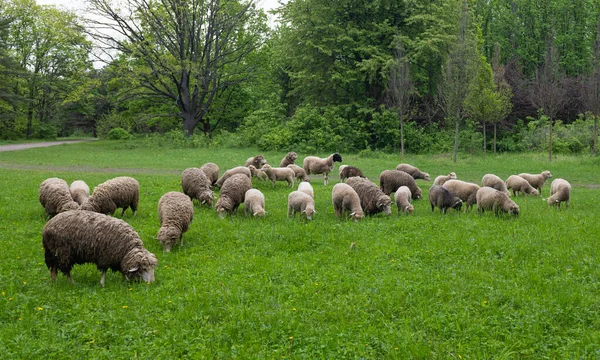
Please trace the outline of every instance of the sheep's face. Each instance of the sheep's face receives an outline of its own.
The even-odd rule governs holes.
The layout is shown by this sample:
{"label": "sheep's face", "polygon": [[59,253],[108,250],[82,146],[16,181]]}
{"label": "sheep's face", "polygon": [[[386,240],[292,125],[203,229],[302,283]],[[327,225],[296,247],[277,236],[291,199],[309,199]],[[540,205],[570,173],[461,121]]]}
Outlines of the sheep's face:
{"label": "sheep's face", "polygon": [[350,215],[353,221],[358,221],[364,218],[364,213],[361,211],[354,211],[356,212],[352,212]]}
{"label": "sheep's face", "polygon": [[227,214],[227,210],[223,207],[217,207],[217,212],[220,219],[224,219],[225,218]]}
{"label": "sheep's face", "polygon": [[340,154],[338,153],[334,153],[333,156],[333,162],[342,162],[342,158]]}
{"label": "sheep's face", "polygon": [[266,215],[266,211],[264,209],[260,209],[256,211],[253,214],[254,217],[264,217]]}
{"label": "sheep's face", "polygon": [[404,212],[409,214],[412,215],[414,211],[414,206],[411,204],[405,207]]}
{"label": "sheep's face", "polygon": [[430,181],[430,175],[428,173],[424,173],[424,180],[429,181]]}
{"label": "sheep's face", "polygon": [[259,155],[254,158],[254,162],[257,166],[255,167],[260,168],[267,163],[267,162],[264,156],[263,155]]}
{"label": "sheep's face", "polygon": [[384,212],[387,216],[391,215],[391,201],[389,198],[385,198],[377,203],[377,209],[378,209],[382,212]]}
{"label": "sheep's face", "polygon": [[541,173],[544,178],[545,179],[552,178],[552,173],[551,175],[550,171],[546,170]]}
{"label": "sheep's face", "polygon": [[452,172],[448,175],[449,177],[449,179],[457,179],[457,177],[455,173],[453,172]]}
{"label": "sheep's face", "polygon": [[417,189],[417,191],[412,195],[413,199],[421,199],[422,197],[422,193],[421,189]]}
{"label": "sheep's face", "polygon": [[316,210],[311,205],[301,212],[306,216],[307,220],[312,220],[312,216],[316,213]]}
{"label": "sheep's face", "polygon": [[461,201],[463,200],[457,199],[452,207],[454,209],[457,211],[460,211],[462,207],[463,202]]}
{"label": "sheep's face", "polygon": [[297,153],[293,152],[289,152],[286,157],[287,159],[293,163],[297,158]]}
{"label": "sheep's face", "polygon": [[515,204],[512,204],[510,208],[510,213],[515,216],[518,216],[520,212],[519,206]]}
{"label": "sheep's face", "polygon": [[140,251],[133,255],[132,262],[131,260],[132,265],[128,267],[127,271],[125,275],[127,279],[137,281],[142,281],[150,283],[155,281],[154,274],[154,268],[158,265],[158,261],[155,255],[151,253],[145,249],[140,250]]}
{"label": "sheep's face", "polygon": [[531,189],[527,189],[529,190],[529,194],[532,196],[538,196],[538,192],[537,189],[533,189],[533,188]]}
{"label": "sheep's face", "polygon": [[169,252],[174,244],[176,244],[181,234],[179,230],[174,227],[161,227],[157,235],[157,238],[161,243],[165,252]]}
{"label": "sheep's face", "polygon": [[214,202],[214,194],[211,190],[203,192],[200,196],[200,199],[201,203],[205,203],[209,206],[212,207]]}

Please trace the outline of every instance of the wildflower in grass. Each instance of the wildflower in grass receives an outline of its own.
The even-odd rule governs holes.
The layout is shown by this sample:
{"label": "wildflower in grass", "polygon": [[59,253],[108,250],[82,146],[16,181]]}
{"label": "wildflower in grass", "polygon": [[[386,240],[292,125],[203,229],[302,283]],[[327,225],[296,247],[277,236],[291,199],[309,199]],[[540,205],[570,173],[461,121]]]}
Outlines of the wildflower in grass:
{"label": "wildflower in grass", "polygon": [[28,283],[25,281],[23,281],[23,284],[26,285]]}
{"label": "wildflower in grass", "polygon": [[395,347],[394,350],[397,351],[400,349],[397,347]]}
{"label": "wildflower in grass", "polygon": [[292,340],[295,338],[292,336],[290,336],[289,339]]}
{"label": "wildflower in grass", "polygon": [[4,291],[1,293],[3,297],[4,295],[5,297],[6,293]]}
{"label": "wildflower in grass", "polygon": [[296,311],[296,308],[292,308],[292,311]]}
{"label": "wildflower in grass", "polygon": [[95,339],[91,339],[93,340],[89,341],[89,344],[94,344],[95,343]]}
{"label": "wildflower in grass", "polygon": [[41,307],[37,307],[38,312],[39,311],[42,311],[44,309]]}
{"label": "wildflower in grass", "polygon": [[7,299],[10,301],[12,301],[14,299],[11,297]]}
{"label": "wildflower in grass", "polygon": [[18,321],[22,321],[22,318],[18,318]]}
{"label": "wildflower in grass", "polygon": [[123,309],[127,309],[129,307],[127,306],[122,306]]}

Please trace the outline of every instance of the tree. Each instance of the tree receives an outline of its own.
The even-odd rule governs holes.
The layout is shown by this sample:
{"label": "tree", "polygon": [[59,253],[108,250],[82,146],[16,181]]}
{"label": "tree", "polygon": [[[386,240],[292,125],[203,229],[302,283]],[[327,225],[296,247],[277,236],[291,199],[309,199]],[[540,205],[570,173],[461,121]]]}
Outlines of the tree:
{"label": "tree", "polygon": [[497,151],[497,125],[504,120],[510,113],[513,107],[512,104],[511,99],[513,95],[512,90],[505,76],[505,66],[500,64],[499,59],[500,50],[498,45],[496,45],[492,59],[492,64],[493,80],[497,91],[499,95],[499,107],[496,112],[492,114],[491,120],[494,128],[493,149],[495,155]]}
{"label": "tree", "polygon": [[394,53],[395,61],[391,66],[388,85],[388,94],[387,98],[389,106],[396,110],[399,118],[401,155],[403,159],[405,155],[404,140],[404,119],[411,110],[413,99],[413,85],[411,77],[409,62],[405,55],[404,46],[401,40],[398,40]]}
{"label": "tree", "polygon": [[585,111],[589,113],[593,118],[594,122],[593,129],[593,155],[597,157],[597,145],[598,129],[597,122],[600,115],[600,14],[599,12],[594,51],[594,56],[592,60],[592,69],[591,73],[584,77],[583,82],[582,101]]}

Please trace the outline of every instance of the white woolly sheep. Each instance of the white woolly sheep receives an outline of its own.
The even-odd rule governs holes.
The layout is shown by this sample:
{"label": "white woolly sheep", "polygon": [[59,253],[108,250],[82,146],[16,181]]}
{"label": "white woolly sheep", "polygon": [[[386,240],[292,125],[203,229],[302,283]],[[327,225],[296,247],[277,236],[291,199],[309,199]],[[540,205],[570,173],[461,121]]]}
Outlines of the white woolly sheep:
{"label": "white woolly sheep", "polygon": [[179,192],[172,191],[165,194],[159,199],[158,206],[158,216],[160,224],[160,228],[156,237],[161,243],[165,252],[169,252],[173,246],[179,241],[181,248],[183,245],[183,234],[188,230],[189,226],[193,219],[194,213],[194,209],[192,201],[186,194]]}
{"label": "white woolly sheep", "polygon": [[222,220],[227,214],[234,214],[240,204],[244,202],[245,195],[248,190],[252,188],[252,183],[250,178],[244,174],[234,174],[226,179],[223,184],[221,190],[216,206],[216,209],[219,216]]}
{"label": "white woolly sheep", "polygon": [[436,177],[433,184],[436,185],[442,185],[446,182],[450,180],[457,179],[456,173],[452,172],[447,175],[441,175]]}
{"label": "white woolly sheep", "polygon": [[476,204],[476,196],[477,192],[480,188],[480,186],[474,183],[457,180],[450,180],[441,185],[448,190],[454,195],[461,199],[465,205],[465,212],[470,209],[471,209],[474,204]]}
{"label": "white woolly sheep", "polygon": [[303,192],[299,191],[292,191],[288,196],[288,209],[287,214],[288,218],[292,216],[295,218],[296,213],[300,213],[300,214],[305,216],[307,220],[311,220],[313,215],[316,213],[314,199],[307,194]]}
{"label": "white woolly sheep", "polygon": [[510,192],[508,190],[504,181],[499,177],[493,174],[487,174],[483,176],[482,181],[482,186],[485,186],[493,188],[506,194],[510,196]]}
{"label": "white woolly sheep", "polygon": [[294,164],[296,159],[297,159],[297,153],[295,152],[288,152],[281,161],[279,167],[285,167],[291,164]]}
{"label": "white woolly sheep", "polygon": [[511,200],[507,194],[490,187],[484,186],[477,191],[476,197],[478,213],[480,214],[487,210],[492,210],[497,216],[500,212],[509,213],[518,216],[520,211],[519,206],[515,202]]}
{"label": "white woolly sheep", "polygon": [[205,173],[206,177],[210,180],[211,186],[215,184],[217,181],[219,177],[219,168],[216,164],[209,162],[204,164],[199,168]]}
{"label": "white woolly sheep", "polygon": [[183,193],[188,196],[193,203],[194,198],[201,204],[206,203],[209,207],[213,206],[215,197],[213,192],[210,187],[211,186],[211,182],[202,170],[198,168],[188,168],[183,171],[181,183]]}
{"label": "white woolly sheep", "polygon": [[262,155],[256,155],[258,156],[251,157],[246,160],[245,165],[247,167],[250,165],[254,165],[257,169],[261,169],[267,162],[264,156]]}
{"label": "white woolly sheep", "polygon": [[529,184],[538,191],[539,195],[542,195],[542,188],[544,184],[547,179],[552,178],[552,174],[547,169],[539,174],[519,173],[521,174],[517,175],[523,178],[528,181]]}
{"label": "white woolly sheep", "polygon": [[418,187],[414,178],[409,174],[403,171],[395,170],[385,170],[379,175],[380,184],[380,188],[383,193],[389,196],[389,195],[397,190],[401,186],[406,186],[410,189],[413,199],[421,199],[422,195],[422,190]]}
{"label": "white woolly sheep", "polygon": [[265,199],[264,195],[260,190],[256,189],[250,189],[245,193],[244,200],[244,210],[245,216],[251,215],[255,217],[263,217],[266,215],[265,206]]}
{"label": "white woolly sheep", "polygon": [[305,193],[312,197],[314,200],[314,190],[310,183],[305,181],[303,181],[298,185],[298,189],[297,190]]}
{"label": "white woolly sheep", "polygon": [[89,186],[85,182],[81,180],[76,180],[71,183],[69,190],[74,201],[80,205],[84,203],[89,198],[90,192]]}
{"label": "white woolly sheep", "polygon": [[222,176],[215,182],[214,186],[218,187],[219,189],[223,184],[225,180],[226,180],[233,175],[237,174],[241,174],[246,175],[250,180],[252,176],[250,169],[247,167],[243,166],[239,166],[228,170],[224,172]]}
{"label": "white woolly sheep", "polygon": [[364,218],[364,213],[360,204],[360,199],[357,193],[351,186],[344,183],[337,183],[332,190],[332,199],[335,215],[339,218],[344,217],[346,211],[355,222],[363,218]]}
{"label": "white woolly sheep", "polygon": [[299,181],[310,181],[310,180],[305,171],[303,168],[295,164],[291,164],[287,165],[287,167],[293,170],[295,174],[295,178]]}
{"label": "white woolly sheep", "polygon": [[430,176],[428,173],[420,171],[417,167],[413,166],[412,165],[403,163],[404,164],[401,164],[397,165],[396,170],[403,171],[407,173],[412,176],[415,180],[418,179],[423,179],[427,181],[430,181]]}
{"label": "white woolly sheep", "polygon": [[154,282],[154,269],[158,263],[157,257],[143,247],[143,243],[136,231],[128,224],[122,220],[94,212],[77,210],[62,213],[49,220],[45,226],[42,234],[46,265],[50,270],[52,281],[56,280],[58,271],[64,273],[69,281],[74,283],[70,273],[74,264],[94,263],[102,273],[100,284],[104,286],[106,273],[108,269],[121,272],[127,279],[140,279],[146,282]]}
{"label": "white woolly sheep", "polygon": [[550,196],[547,201],[550,206],[554,206],[557,205],[560,209],[561,202],[565,202],[565,205],[568,209],[570,198],[571,186],[569,182],[561,178],[557,178],[551,183]]}
{"label": "white woolly sheep", "polygon": [[47,216],[52,216],[66,211],[79,209],[80,205],[73,200],[67,182],[62,179],[56,178],[49,178],[40,183],[39,194],[39,200],[44,209]]}
{"label": "white woolly sheep", "polygon": [[118,177],[108,180],[101,184],[95,187],[92,194],[86,202],[81,205],[81,210],[87,210],[109,215],[113,215],[117,208],[122,208],[121,216],[125,215],[126,208],[130,208],[135,216],[138,207],[139,201],[140,186],[137,180],[133,178],[124,176]]}
{"label": "white woolly sheep", "polygon": [[328,176],[329,172],[333,171],[336,162],[342,162],[342,158],[340,154],[335,153],[326,158],[321,158],[313,156],[309,156],[303,159],[303,167],[307,175],[316,174],[324,174],[324,184],[327,185],[328,183]]}
{"label": "white woolly sheep", "polygon": [[389,216],[391,213],[391,200],[389,196],[383,193],[375,183],[367,179],[359,177],[352,177],[347,179],[346,183],[354,189],[358,195],[361,202],[361,206],[365,214],[372,215],[382,212]]}
{"label": "white woolly sheep", "polygon": [[519,192],[524,196],[527,194],[534,196],[538,196],[538,191],[530,185],[528,181],[521,177],[517,175],[511,175],[506,181],[505,183],[508,190],[512,189],[513,195],[515,198]]}
{"label": "white woolly sheep", "polygon": [[399,215],[401,211],[405,213],[413,214],[414,210],[414,206],[411,204],[412,194],[410,190],[407,186],[400,186],[396,191],[394,195],[394,201],[397,207]]}
{"label": "white woolly sheep", "polygon": [[431,186],[428,194],[432,212],[434,212],[435,207],[439,208],[440,212],[446,213],[447,209],[452,208],[456,210],[456,211],[460,211],[463,202],[460,198],[452,193],[447,189],[440,185],[435,185],[435,184]]}
{"label": "white woolly sheep", "polygon": [[271,181],[274,188],[276,181],[286,181],[289,187],[294,187],[294,182],[295,174],[293,170],[289,167],[285,167],[281,168],[282,167],[273,168],[268,164],[264,165],[262,170],[266,173],[268,177]]}
{"label": "white woolly sheep", "polygon": [[340,182],[344,182],[347,178],[356,176],[360,177],[365,178],[365,177],[360,169],[356,167],[352,166],[345,165],[343,168],[340,168]]}
{"label": "white woolly sheep", "polygon": [[267,175],[262,169],[258,169],[253,165],[249,165],[248,168],[250,171],[253,177],[265,181],[269,180],[268,176]]}

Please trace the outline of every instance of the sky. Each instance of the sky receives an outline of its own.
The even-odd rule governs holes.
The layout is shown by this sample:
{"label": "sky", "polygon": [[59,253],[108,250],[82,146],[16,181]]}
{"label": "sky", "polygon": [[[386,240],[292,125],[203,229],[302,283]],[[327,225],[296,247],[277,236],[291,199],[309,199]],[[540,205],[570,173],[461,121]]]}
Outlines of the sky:
{"label": "sky", "polygon": [[[71,10],[76,10],[79,8],[83,7],[84,3],[83,1],[63,0],[37,0],[37,3],[41,5],[48,5],[53,4],[58,6],[56,7],[62,7]],[[279,6],[278,0],[257,0],[258,5],[263,7],[263,9],[268,10],[275,8]]]}

